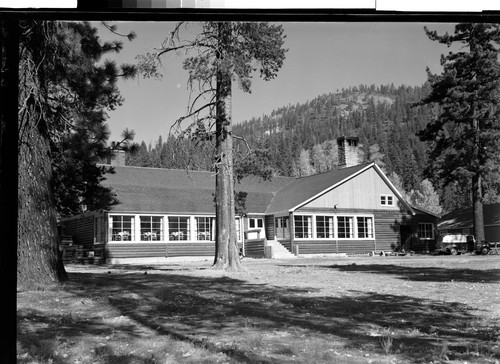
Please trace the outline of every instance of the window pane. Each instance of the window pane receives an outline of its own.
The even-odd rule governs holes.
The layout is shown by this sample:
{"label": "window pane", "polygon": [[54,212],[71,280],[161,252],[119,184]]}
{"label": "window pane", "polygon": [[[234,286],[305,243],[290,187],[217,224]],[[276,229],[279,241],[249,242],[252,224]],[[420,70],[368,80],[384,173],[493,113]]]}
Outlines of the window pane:
{"label": "window pane", "polygon": [[214,218],[210,217],[195,217],[196,225],[195,227],[197,240],[204,241],[210,241],[212,238],[212,229]]}
{"label": "window pane", "polygon": [[331,216],[317,216],[316,219],[316,228],[317,238],[333,238],[334,236],[333,221],[333,217]]}
{"label": "window pane", "polygon": [[338,238],[353,238],[353,230],[352,217],[344,217],[341,216],[337,217],[337,224]]}
{"label": "window pane", "polygon": [[433,224],[431,223],[419,223],[418,233],[418,237],[422,239],[432,239],[433,237]]}
{"label": "window pane", "polygon": [[134,240],[134,216],[112,216],[111,227],[111,241],[130,241]]}
{"label": "window pane", "polygon": [[190,235],[190,226],[189,221],[190,223],[189,217],[169,217],[169,240],[189,240],[190,238],[189,233]]}
{"label": "window pane", "polygon": [[156,241],[163,240],[163,218],[159,216],[140,216],[141,241]]}
{"label": "window pane", "polygon": [[373,219],[370,217],[357,217],[358,233],[358,238],[373,238]]}
{"label": "window pane", "polygon": [[310,238],[312,237],[311,232],[312,234],[311,223],[311,216],[294,216],[295,230],[295,237],[298,238]]}

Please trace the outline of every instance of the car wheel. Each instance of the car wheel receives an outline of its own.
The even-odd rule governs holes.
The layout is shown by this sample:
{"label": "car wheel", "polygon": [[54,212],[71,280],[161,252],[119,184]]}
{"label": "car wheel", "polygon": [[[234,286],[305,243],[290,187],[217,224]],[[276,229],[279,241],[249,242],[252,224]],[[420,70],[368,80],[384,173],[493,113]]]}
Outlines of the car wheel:
{"label": "car wheel", "polygon": [[487,246],[483,247],[482,246],[481,253],[484,255],[488,255],[489,251],[490,251],[489,247],[485,247]]}
{"label": "car wheel", "polygon": [[450,250],[450,254],[453,255],[458,255],[458,250],[455,248],[451,248]]}

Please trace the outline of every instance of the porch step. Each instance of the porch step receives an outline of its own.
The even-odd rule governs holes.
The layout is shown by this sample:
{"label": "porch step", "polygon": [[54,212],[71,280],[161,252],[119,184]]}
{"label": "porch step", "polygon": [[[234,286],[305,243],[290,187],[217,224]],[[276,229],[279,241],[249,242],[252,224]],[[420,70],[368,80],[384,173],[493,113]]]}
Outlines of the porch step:
{"label": "porch step", "polygon": [[297,257],[293,254],[279,242],[275,240],[267,240],[267,246],[271,246],[272,247],[273,255],[273,259],[286,259],[295,258]]}

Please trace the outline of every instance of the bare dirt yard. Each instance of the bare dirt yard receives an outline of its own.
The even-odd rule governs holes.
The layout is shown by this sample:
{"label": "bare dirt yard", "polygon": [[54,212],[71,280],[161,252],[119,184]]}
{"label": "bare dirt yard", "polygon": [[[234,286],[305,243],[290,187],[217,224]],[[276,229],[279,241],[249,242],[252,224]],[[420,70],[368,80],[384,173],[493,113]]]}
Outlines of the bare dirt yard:
{"label": "bare dirt yard", "polygon": [[61,287],[48,287],[34,291],[19,291],[17,299],[17,347],[18,363],[354,363],[500,363],[500,256],[452,256],[374,257],[322,257],[285,260],[243,259],[247,272],[227,273],[210,270],[211,260],[166,262],[160,265],[84,266],[68,265],[70,281]]}

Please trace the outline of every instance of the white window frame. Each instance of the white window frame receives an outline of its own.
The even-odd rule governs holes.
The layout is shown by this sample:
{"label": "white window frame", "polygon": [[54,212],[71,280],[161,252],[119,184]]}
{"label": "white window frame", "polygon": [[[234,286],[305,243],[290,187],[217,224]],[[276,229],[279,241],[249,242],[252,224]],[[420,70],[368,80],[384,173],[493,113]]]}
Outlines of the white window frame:
{"label": "white window frame", "polygon": [[[139,240],[142,242],[151,242],[164,241],[164,225],[165,217],[162,215],[149,215],[144,214],[138,215],[139,235]],[[142,218],[150,218],[151,224],[150,230],[156,230],[155,232],[151,231],[147,232],[143,234],[142,222]],[[160,218],[160,227],[156,229],[153,228],[153,218]]]}
{"label": "white window frame", "polygon": [[[293,233],[294,239],[309,240],[314,239],[315,223],[313,220],[313,215],[309,214],[297,214],[293,216]],[[296,218],[299,218],[297,217],[306,218],[307,218],[307,222],[306,225],[309,231],[308,232],[307,237],[297,237],[296,227],[297,229]]]}
{"label": "white window frame", "polygon": [[[316,239],[329,240],[335,239],[336,234],[337,232],[336,217],[335,215],[321,214],[317,214],[319,215],[315,215],[314,222],[314,235]],[[331,219],[331,221],[327,220],[328,228],[329,232],[328,233],[329,237],[319,237],[318,234],[318,217],[321,218]]]}
{"label": "white window frame", "polygon": [[[425,222],[419,222],[418,225],[418,238],[421,240],[433,240],[434,238],[434,225],[433,223]],[[425,234],[426,236],[421,236],[421,231],[423,231],[426,233],[430,231],[430,237],[428,237],[427,234]],[[427,227],[422,230],[421,227]],[[430,229],[426,229],[429,227],[430,227]]]}
{"label": "white window frame", "polygon": [[[374,234],[374,217],[372,216],[365,216],[357,215],[356,217],[355,215],[356,224],[355,222],[356,227],[355,231],[356,239],[362,239],[373,240],[375,235]],[[370,221],[367,225],[366,237],[360,237],[360,232],[359,219],[366,219],[363,221]]]}
{"label": "white window frame", "polygon": [[[395,196],[391,194],[381,194],[380,197],[380,205],[383,206],[395,206]],[[390,202],[389,200],[390,198]]]}
{"label": "white window frame", "polygon": [[[175,242],[183,242],[192,241],[192,237],[193,233],[192,231],[193,221],[193,216],[185,215],[169,215],[167,221],[166,228],[168,236],[168,241]],[[187,219],[187,223],[186,232],[187,237],[185,239],[183,238],[184,234],[180,226],[178,227],[177,231],[171,232],[170,224],[175,222],[180,225],[180,219]],[[172,238],[176,235],[180,237],[177,239]],[[175,218],[178,221],[174,221]]]}
{"label": "white window frame", "polygon": [[[108,215],[108,243],[117,243],[128,242],[126,243],[134,242],[136,238],[136,220],[134,214],[129,214],[123,213],[125,214],[112,214]],[[126,236],[130,236],[130,239],[125,239],[125,230],[123,227],[123,217],[131,217],[131,222],[130,233]],[[122,227],[120,232],[116,234],[113,234],[113,230],[117,230],[113,228],[113,218],[120,217],[122,218]],[[120,235],[122,238],[119,240],[114,240],[114,235]]]}
{"label": "white window frame", "polygon": [[[195,216],[193,217],[194,223],[193,222],[194,231],[192,237],[194,238],[190,240],[201,242],[213,242],[215,239],[215,217],[213,216]],[[208,238],[206,239],[200,239],[199,237],[200,231],[199,233],[198,219],[208,219]],[[206,230],[204,233],[206,237]]]}
{"label": "white window frame", "polygon": [[[300,214],[294,214],[293,227],[293,235],[295,240],[361,240],[372,241],[376,239],[375,224],[375,220],[374,215],[366,214],[336,214],[322,213],[308,214],[302,213]],[[312,230],[310,236],[306,238],[296,237],[296,230],[295,217],[299,216],[311,217],[310,219]],[[332,217],[333,229],[333,236],[324,238],[318,237],[317,224],[317,217]],[[349,230],[349,237],[339,237],[339,218],[347,218],[350,223]],[[359,237],[358,218],[363,218],[368,220],[371,222],[367,227],[367,231],[368,237]],[[275,217],[275,225],[278,218],[280,217]]]}

